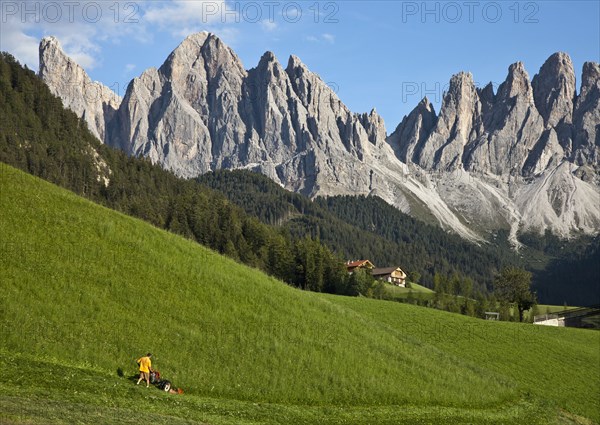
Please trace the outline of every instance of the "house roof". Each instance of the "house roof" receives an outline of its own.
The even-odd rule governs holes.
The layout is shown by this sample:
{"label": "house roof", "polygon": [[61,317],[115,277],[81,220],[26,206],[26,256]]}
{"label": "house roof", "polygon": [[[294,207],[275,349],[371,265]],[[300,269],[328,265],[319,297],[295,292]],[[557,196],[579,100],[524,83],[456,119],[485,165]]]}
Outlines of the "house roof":
{"label": "house roof", "polygon": [[405,273],[399,268],[401,267],[388,267],[384,268],[376,268],[371,271],[372,276],[386,275],[390,274],[395,271],[400,270],[404,275]]}
{"label": "house roof", "polygon": [[346,265],[349,268],[354,268],[359,267],[366,264],[367,263],[372,267],[374,267],[372,263],[368,260],[359,260],[357,261],[351,262],[347,262]]}

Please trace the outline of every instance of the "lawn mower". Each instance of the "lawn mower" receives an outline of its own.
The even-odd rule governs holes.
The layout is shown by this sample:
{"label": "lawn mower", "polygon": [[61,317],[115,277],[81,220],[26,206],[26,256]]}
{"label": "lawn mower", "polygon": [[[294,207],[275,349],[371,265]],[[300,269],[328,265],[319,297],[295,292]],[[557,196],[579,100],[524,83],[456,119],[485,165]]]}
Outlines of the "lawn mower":
{"label": "lawn mower", "polygon": [[172,394],[182,394],[184,391],[180,388],[176,388],[172,386],[171,382],[167,380],[161,379],[161,375],[158,370],[154,370],[150,372],[150,383],[154,385],[159,389]]}

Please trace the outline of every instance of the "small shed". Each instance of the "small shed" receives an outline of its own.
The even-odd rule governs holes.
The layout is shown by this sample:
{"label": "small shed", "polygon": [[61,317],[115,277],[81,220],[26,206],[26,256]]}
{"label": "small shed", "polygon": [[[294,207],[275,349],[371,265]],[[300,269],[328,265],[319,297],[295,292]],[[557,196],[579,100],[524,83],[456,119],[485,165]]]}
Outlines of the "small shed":
{"label": "small shed", "polygon": [[539,325],[566,327],[572,327],[594,329],[600,329],[600,305],[592,305],[594,306],[573,308],[562,311],[556,312],[552,314],[536,315],[534,318],[534,324]]}
{"label": "small shed", "polygon": [[485,319],[488,320],[492,320],[496,321],[500,320],[500,316],[498,312],[485,312]]}

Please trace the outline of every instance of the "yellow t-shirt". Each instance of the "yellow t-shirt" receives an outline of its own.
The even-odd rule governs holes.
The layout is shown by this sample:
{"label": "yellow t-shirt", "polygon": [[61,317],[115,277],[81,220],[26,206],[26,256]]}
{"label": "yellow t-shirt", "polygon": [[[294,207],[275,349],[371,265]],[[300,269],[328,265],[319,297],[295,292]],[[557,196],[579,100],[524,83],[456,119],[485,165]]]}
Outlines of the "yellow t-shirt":
{"label": "yellow t-shirt", "polygon": [[137,360],[138,364],[139,362],[139,371],[148,373],[151,366],[151,361],[149,357],[145,356]]}

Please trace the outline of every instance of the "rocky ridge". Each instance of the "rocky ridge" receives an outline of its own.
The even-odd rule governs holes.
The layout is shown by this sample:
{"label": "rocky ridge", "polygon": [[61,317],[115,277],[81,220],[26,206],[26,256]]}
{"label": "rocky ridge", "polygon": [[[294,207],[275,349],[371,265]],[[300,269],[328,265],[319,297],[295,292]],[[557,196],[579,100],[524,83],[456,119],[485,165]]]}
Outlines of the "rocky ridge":
{"label": "rocky ridge", "polygon": [[561,52],[551,56],[532,80],[520,61],[510,66],[507,77],[495,94],[491,85],[477,89],[469,72],[453,76],[438,115],[429,101],[424,98],[388,138],[383,120],[374,109],[370,114],[353,114],[327,85],[294,55],[284,67],[270,51],[265,53],[256,67],[246,71],[236,54],[215,35],[206,32],[190,35],[174,50],[161,67],[148,69],[130,83],[122,100],[103,85],[92,82],[83,69],[66,56],[55,38],[44,38],[40,45],[40,76],[69,108],[85,119],[93,133],[105,143],[135,155],[143,155],[187,179],[218,168],[249,168],[265,174],[286,188],[312,196],[346,194],[376,194],[403,211],[443,226],[473,241],[482,241],[499,228],[508,228],[515,243],[517,231],[550,231],[566,237],[579,233],[597,233],[600,229],[600,192],[598,176],[600,108],[600,66],[589,61],[584,65],[580,93],[576,94],[575,75],[569,56]]}
{"label": "rocky ridge", "polygon": [[72,110],[79,116],[84,118],[93,134],[101,140],[105,141],[107,123],[111,122],[121,102],[121,98],[110,89],[98,82],[93,82],[80,65],[65,55],[59,42],[55,37],[47,37],[41,40],[39,51],[40,57],[39,75],[49,87],[53,94],[61,98],[66,107]]}

